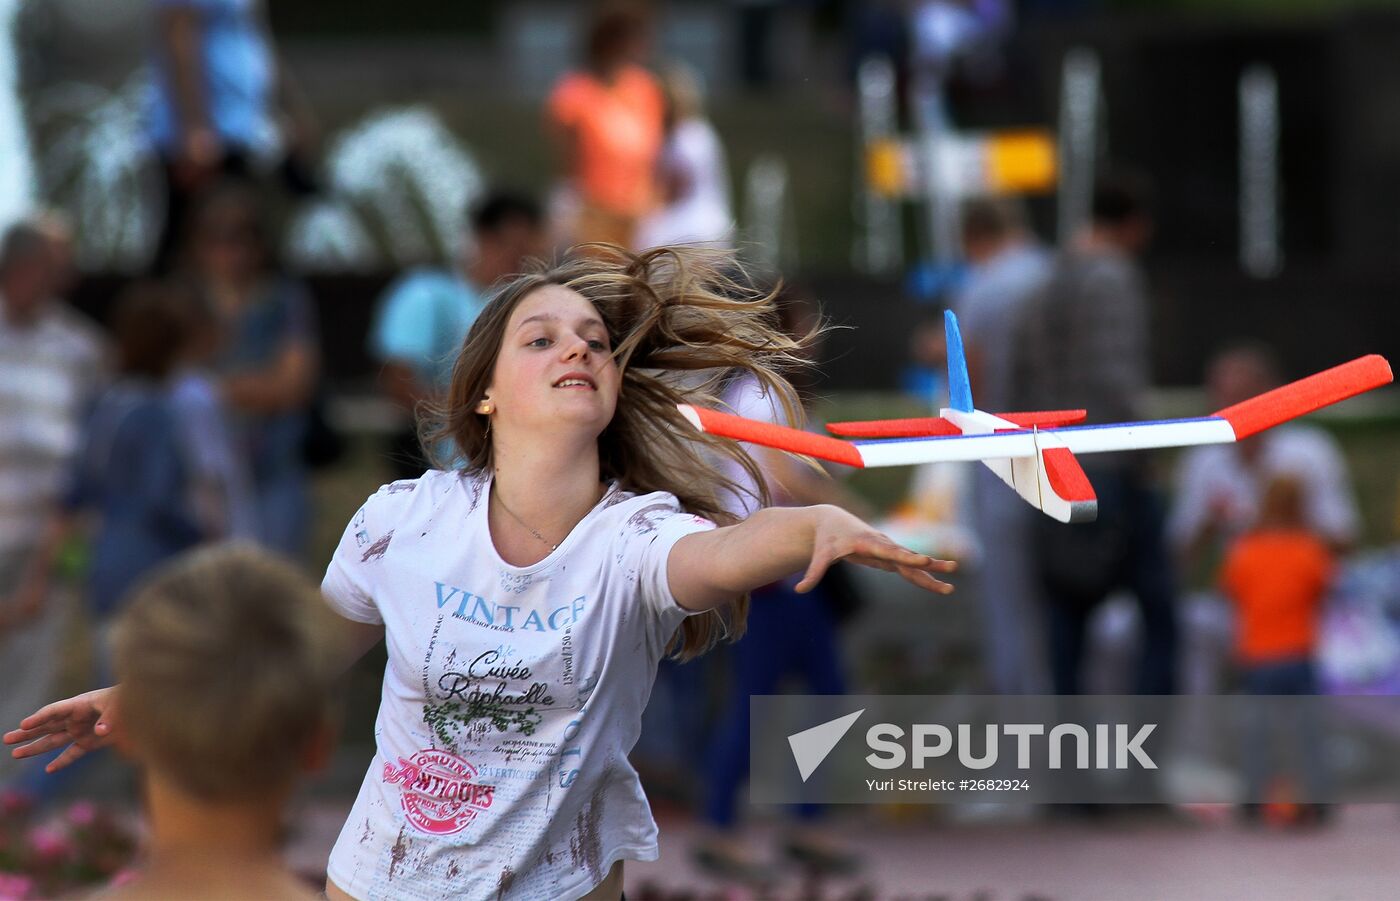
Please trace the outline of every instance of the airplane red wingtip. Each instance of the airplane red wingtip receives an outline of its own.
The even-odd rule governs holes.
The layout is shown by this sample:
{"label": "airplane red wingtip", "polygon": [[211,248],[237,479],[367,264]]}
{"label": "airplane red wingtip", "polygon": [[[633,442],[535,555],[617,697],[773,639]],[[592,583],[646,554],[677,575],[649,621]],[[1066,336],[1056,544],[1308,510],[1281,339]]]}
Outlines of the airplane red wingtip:
{"label": "airplane red wingtip", "polygon": [[1391,366],[1384,357],[1372,353],[1278,388],[1219,411],[1213,415],[1229,421],[1238,441],[1279,424],[1389,383],[1394,379]]}
{"label": "airplane red wingtip", "polygon": [[1065,448],[1046,448],[1041,455],[1049,485],[1058,498],[1071,503],[1097,500],[1095,492],[1086,474],[1075,458],[1072,452]]}
{"label": "airplane red wingtip", "polygon": [[858,449],[848,442],[787,427],[750,419],[706,408],[683,404],[678,406],[683,416],[702,431],[730,439],[748,442],[860,468],[865,465]]}

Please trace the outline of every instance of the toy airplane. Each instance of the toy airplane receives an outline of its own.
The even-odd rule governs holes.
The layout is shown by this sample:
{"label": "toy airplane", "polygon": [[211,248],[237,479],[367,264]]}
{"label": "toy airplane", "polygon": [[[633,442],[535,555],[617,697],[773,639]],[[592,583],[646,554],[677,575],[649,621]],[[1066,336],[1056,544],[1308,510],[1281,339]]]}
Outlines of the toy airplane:
{"label": "toy airplane", "polygon": [[1103,425],[1073,425],[1084,420],[1086,410],[993,414],[974,409],[960,333],[954,313],[945,314],[950,403],[937,417],[828,424],[827,429],[837,435],[868,440],[845,441],[690,405],[679,405],[682,412],[697,430],[856,467],[894,466],[951,461],[981,461],[1033,506],[1060,522],[1090,522],[1097,516],[1097,498],[1075,454],[1235,442],[1266,429],[1393,381],[1390,364],[1380,355],[1368,355],[1283,386],[1204,417]]}

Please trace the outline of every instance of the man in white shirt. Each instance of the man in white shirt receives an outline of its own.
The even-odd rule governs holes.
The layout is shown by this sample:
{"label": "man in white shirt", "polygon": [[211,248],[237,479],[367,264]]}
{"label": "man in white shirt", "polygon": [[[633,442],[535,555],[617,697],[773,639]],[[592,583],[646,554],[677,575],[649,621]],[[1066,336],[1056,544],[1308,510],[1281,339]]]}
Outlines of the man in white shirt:
{"label": "man in white shirt", "polygon": [[[1324,430],[1304,424],[1286,424],[1239,443],[1194,448],[1184,454],[1178,467],[1176,494],[1168,526],[1169,538],[1181,562],[1192,570],[1254,524],[1264,490],[1272,479],[1284,475],[1296,477],[1303,487],[1304,525],[1341,551],[1350,547],[1358,537],[1359,517],[1347,467],[1337,442]],[[1212,408],[1220,409],[1275,387],[1282,382],[1273,355],[1263,346],[1239,345],[1220,353],[1209,366],[1207,380]]]}
{"label": "man in white shirt", "polygon": [[[54,233],[55,224],[36,219],[11,226],[0,243],[0,686],[0,718],[23,715],[50,696],[61,626],[55,605],[27,583],[26,575],[35,569],[34,552],[39,545],[42,527],[64,488],[67,472],[79,445],[81,423],[102,373],[102,348],[96,327],[53,297],[63,278],[62,235]],[[6,756],[0,759],[0,786],[12,775],[13,762]]]}

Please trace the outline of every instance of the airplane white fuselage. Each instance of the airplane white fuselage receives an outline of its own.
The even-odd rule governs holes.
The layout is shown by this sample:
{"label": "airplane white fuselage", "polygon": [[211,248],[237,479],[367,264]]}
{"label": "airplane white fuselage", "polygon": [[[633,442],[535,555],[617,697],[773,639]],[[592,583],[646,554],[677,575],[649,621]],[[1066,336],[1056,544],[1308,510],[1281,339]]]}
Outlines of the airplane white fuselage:
{"label": "airplane white fuselage", "polygon": [[[1051,484],[1043,460],[1044,449],[1066,446],[1052,434],[1033,430],[1024,433],[1031,439],[1032,454],[1026,456],[991,458],[980,461],[1029,504],[1062,522],[1077,522],[1090,521],[1096,517],[1096,501],[1061,497]],[[1024,431],[1013,422],[979,410],[968,412],[943,407],[939,415],[959,428],[964,436],[996,434],[998,429]]]}

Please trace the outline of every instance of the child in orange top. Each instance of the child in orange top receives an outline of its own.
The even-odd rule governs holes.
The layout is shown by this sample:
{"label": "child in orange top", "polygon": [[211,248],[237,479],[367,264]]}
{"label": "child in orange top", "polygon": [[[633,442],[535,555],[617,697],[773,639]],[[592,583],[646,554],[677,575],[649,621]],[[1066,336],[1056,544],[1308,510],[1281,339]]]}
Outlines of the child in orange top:
{"label": "child in orange top", "polygon": [[[1309,694],[1314,692],[1311,659],[1316,643],[1322,602],[1331,582],[1334,562],[1326,543],[1303,527],[1301,484],[1295,478],[1281,477],[1267,485],[1258,525],[1229,548],[1222,571],[1222,588],[1237,610],[1236,654],[1252,693],[1283,694]],[[1295,678],[1280,681],[1277,674],[1291,669]]]}
{"label": "child in orange top", "polygon": [[[1332,580],[1334,557],[1324,541],[1304,528],[1301,481],[1291,477],[1279,477],[1267,485],[1257,526],[1228,548],[1221,578],[1222,588],[1237,610],[1236,652],[1245,691],[1254,695],[1316,695],[1317,683],[1312,657],[1316,647],[1322,605]],[[1305,706],[1295,708],[1269,706],[1253,712],[1245,730],[1246,816],[1257,815],[1266,792],[1274,752],[1280,744],[1291,745],[1301,761],[1301,800],[1319,802],[1325,792],[1325,768],[1318,734]],[[1302,806],[1298,822],[1321,822],[1327,812],[1323,804],[1313,803]],[[1269,722],[1271,713],[1288,713],[1290,722],[1282,724]]]}
{"label": "child in orange top", "polygon": [[602,14],[593,24],[588,41],[586,68],[566,75],[553,89],[547,105],[547,124],[561,155],[566,176],[580,203],[565,243],[607,242],[629,247],[634,245],[638,221],[655,206],[657,169],[664,138],[665,99],[658,81],[641,65],[649,48],[647,20],[637,13],[620,9]]}

